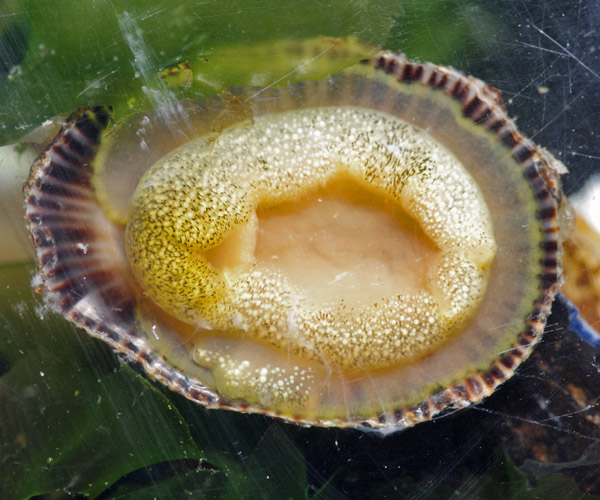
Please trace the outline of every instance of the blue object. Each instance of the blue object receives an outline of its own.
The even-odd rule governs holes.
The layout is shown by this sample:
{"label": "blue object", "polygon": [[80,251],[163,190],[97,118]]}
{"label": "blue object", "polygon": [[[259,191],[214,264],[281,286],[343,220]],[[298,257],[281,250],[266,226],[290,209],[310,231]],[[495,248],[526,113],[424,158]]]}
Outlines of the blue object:
{"label": "blue object", "polygon": [[557,299],[567,308],[569,315],[569,321],[568,328],[573,332],[581,339],[587,343],[595,347],[600,347],[600,333],[593,328],[581,315],[577,307],[566,297],[561,293],[557,294]]}

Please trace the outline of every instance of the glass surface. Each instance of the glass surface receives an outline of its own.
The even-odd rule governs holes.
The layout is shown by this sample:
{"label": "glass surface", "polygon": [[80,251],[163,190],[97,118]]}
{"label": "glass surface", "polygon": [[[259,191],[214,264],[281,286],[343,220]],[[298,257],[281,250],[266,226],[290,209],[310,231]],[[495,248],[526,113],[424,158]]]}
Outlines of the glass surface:
{"label": "glass surface", "polygon": [[[356,430],[303,428],[259,416],[203,409],[139,375],[105,346],[48,310],[33,292],[33,252],[25,228],[21,188],[36,152],[15,144],[26,134],[41,147],[53,133],[36,128],[53,118],[85,105],[112,104],[118,120],[171,98],[208,97],[234,85],[285,85],[302,79],[323,77],[363,58],[378,46],[405,51],[410,58],[449,65],[474,75],[501,90],[508,109],[522,131],[565,163],[570,172],[563,177],[565,193],[573,197],[594,174],[600,174],[600,33],[600,4],[591,0],[478,1],[474,0],[274,1],[143,2],[0,0],[0,179],[0,498],[77,498],[84,494],[92,498],[445,498],[600,498],[600,372],[595,349],[568,329],[568,312],[556,304],[541,344],[513,378],[482,403],[465,410],[444,413],[432,421],[385,437]],[[349,56],[333,63],[326,56],[336,44],[335,37],[354,47]],[[290,47],[319,36],[310,58],[298,57]]]}

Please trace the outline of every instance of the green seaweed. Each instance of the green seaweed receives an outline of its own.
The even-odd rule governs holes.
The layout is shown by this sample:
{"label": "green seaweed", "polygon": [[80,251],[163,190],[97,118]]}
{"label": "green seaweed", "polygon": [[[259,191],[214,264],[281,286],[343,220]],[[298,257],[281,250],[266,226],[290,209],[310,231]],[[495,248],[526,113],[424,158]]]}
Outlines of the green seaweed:
{"label": "green seaweed", "polygon": [[150,383],[117,360],[106,346],[74,328],[43,307],[34,297],[29,285],[32,269],[31,265],[3,266],[0,276],[0,352],[3,368],[0,380],[0,428],[2,475],[0,483],[0,498],[22,499],[56,490],[62,490],[96,496],[126,473],[153,463],[183,458],[201,458],[185,422],[166,397]]}
{"label": "green seaweed", "polygon": [[[0,76],[0,145],[17,139],[52,116],[70,112],[80,106],[96,104],[110,104],[115,107],[117,120],[131,112],[154,108],[158,104],[191,95],[202,97],[216,94],[226,86],[255,83],[256,74],[267,74],[272,81],[305,78],[306,70],[298,71],[298,58],[283,59],[276,43],[287,40],[302,40],[321,36],[339,38],[353,37],[370,46],[382,45],[391,26],[398,3],[392,0],[361,2],[359,8],[346,0],[320,1],[267,0],[222,2],[218,0],[202,2],[185,2],[165,0],[149,6],[145,0],[128,0],[116,3],[103,1],[56,0],[50,3],[33,0],[9,0],[0,5],[0,53],[5,61]],[[158,76],[159,72],[188,60],[194,71],[193,86],[186,92],[174,92]],[[275,42],[265,54],[272,57],[256,57],[257,47],[268,42]],[[316,76],[324,76],[334,68],[317,69]],[[356,62],[361,56],[346,61],[346,65]]]}

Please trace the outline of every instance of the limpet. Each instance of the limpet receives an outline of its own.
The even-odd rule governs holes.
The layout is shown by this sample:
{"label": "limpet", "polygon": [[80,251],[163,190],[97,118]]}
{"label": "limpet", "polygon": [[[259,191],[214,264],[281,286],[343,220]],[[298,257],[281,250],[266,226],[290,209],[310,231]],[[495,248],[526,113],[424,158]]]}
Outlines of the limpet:
{"label": "limpet", "polygon": [[[370,427],[387,431],[405,428],[429,419],[448,407],[463,407],[482,400],[513,374],[540,338],[561,278],[561,213],[560,164],[518,131],[507,115],[498,90],[448,67],[409,62],[402,54],[385,52],[325,79],[269,89],[238,88],[223,98],[181,102],[168,110],[134,116],[109,128],[111,110],[105,106],[77,110],[34,164],[25,187],[28,223],[37,252],[39,273],[48,305],[143,366],[148,375],[204,406],[265,414],[304,425]],[[231,100],[243,104],[243,112],[219,126]]]}

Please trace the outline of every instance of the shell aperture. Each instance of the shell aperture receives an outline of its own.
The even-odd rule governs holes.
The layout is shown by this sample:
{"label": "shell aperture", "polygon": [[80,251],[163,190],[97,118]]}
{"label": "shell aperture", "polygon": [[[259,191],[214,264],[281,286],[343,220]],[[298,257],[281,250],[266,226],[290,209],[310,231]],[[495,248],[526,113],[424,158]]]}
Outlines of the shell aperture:
{"label": "shell aperture", "polygon": [[[507,117],[497,94],[483,83],[447,68],[409,63],[401,56],[384,52],[372,60],[326,79],[263,92],[240,89],[237,95],[253,104],[255,116],[223,130],[216,137],[209,132],[225,105],[217,99],[184,103],[179,128],[188,141],[167,138],[139,153],[126,149],[118,127],[94,159],[69,158],[61,168],[78,171],[75,181],[87,195],[84,205],[98,224],[84,236],[72,231],[73,217],[62,219],[52,238],[41,241],[38,234],[55,218],[45,198],[61,194],[40,188],[56,165],[58,144],[72,145],[71,135],[86,135],[82,120],[74,119],[34,165],[27,190],[28,216],[48,294],[61,313],[141,363],[149,374],[177,391],[208,406],[259,412],[302,423],[398,429],[430,418],[444,408],[481,400],[511,374],[541,335],[559,279],[560,244],[557,212],[561,194],[555,174],[542,151],[521,135]],[[256,258],[269,214],[308,210],[312,199],[321,204],[330,190],[339,212],[362,218],[355,195],[369,208],[383,200],[382,212],[413,221],[428,241],[433,257],[421,270],[420,286],[360,298],[353,303],[335,298],[316,298],[275,261]],[[86,237],[92,251],[65,265],[59,246],[67,233],[74,238]],[[125,153],[130,160],[121,182],[131,186],[127,212],[107,196],[112,182],[119,182]],[[140,119],[151,135],[161,133],[160,119],[149,116]],[[90,289],[70,285],[91,273],[99,278]],[[71,267],[59,276],[55,266]],[[92,162],[93,169],[76,166]],[[360,233],[345,238],[361,240]]]}

